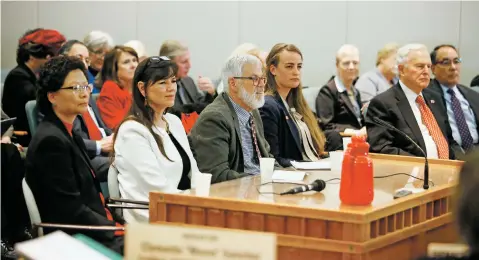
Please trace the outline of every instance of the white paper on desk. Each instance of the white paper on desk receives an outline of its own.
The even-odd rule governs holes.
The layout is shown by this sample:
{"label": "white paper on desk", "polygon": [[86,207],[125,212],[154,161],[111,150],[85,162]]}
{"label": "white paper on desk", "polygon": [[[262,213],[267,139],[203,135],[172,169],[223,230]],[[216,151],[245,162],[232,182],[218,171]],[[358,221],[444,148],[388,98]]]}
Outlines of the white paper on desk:
{"label": "white paper on desk", "polygon": [[275,181],[303,181],[306,172],[296,171],[289,171],[275,170],[273,173],[272,180]]}
{"label": "white paper on desk", "polygon": [[348,128],[344,130],[344,134],[347,135],[357,135],[359,132],[359,130],[357,130]]}
{"label": "white paper on desk", "polygon": [[297,169],[304,170],[327,170],[331,169],[331,162],[327,161],[306,162],[301,162],[291,161],[292,166]]}
{"label": "white paper on desk", "polygon": [[[45,236],[15,244],[15,249],[19,254],[28,258],[28,259],[43,260],[64,260],[62,259],[82,260],[86,259],[93,260],[108,260],[109,258],[98,252],[84,243],[72,237],[61,231],[56,231]],[[61,250],[57,249],[61,248]]]}

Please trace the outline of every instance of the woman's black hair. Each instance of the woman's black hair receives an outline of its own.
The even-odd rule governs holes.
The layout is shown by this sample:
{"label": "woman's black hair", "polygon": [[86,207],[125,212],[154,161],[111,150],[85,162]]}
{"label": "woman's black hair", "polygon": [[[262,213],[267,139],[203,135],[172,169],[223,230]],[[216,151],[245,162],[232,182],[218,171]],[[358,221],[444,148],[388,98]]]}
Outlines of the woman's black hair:
{"label": "woman's black hair", "polygon": [[[167,159],[171,161],[166,154],[161,137],[153,131],[155,111],[149,106],[147,96],[148,88],[157,81],[167,79],[175,76],[177,72],[178,68],[176,64],[165,57],[154,56],[146,59],[137,66],[133,80],[132,92],[133,100],[130,110],[127,116],[117,128],[114,137],[116,139],[119,128],[125,122],[129,120],[134,120],[147,127],[149,131],[154,137],[160,151]],[[144,82],[145,96],[140,92],[138,87],[138,82]]]}
{"label": "woman's black hair", "polygon": [[53,112],[52,105],[48,99],[48,93],[57,91],[63,86],[65,79],[70,72],[79,69],[84,73],[85,77],[87,77],[87,74],[85,66],[82,60],[77,57],[61,56],[57,56],[47,61],[41,69],[38,82],[37,97],[37,105],[41,113],[45,115],[52,114]]}

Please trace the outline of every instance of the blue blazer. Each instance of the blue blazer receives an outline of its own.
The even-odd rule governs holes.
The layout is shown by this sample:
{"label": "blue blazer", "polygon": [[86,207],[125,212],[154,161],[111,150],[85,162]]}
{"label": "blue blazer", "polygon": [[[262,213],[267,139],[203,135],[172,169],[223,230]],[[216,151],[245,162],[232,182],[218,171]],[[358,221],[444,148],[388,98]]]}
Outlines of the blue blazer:
{"label": "blue blazer", "polygon": [[265,103],[263,107],[259,108],[260,114],[263,122],[265,139],[266,139],[270,146],[270,151],[274,156],[276,160],[281,166],[286,167],[291,166],[291,160],[302,161],[302,149],[299,132],[293,120],[287,110],[280,96],[276,93],[273,97],[269,95],[265,96]]}

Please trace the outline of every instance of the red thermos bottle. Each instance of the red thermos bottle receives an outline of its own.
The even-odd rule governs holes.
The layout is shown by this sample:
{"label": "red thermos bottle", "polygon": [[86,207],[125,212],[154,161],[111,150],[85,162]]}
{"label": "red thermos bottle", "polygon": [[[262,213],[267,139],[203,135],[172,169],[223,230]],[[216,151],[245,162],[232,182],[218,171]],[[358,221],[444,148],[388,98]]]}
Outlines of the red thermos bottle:
{"label": "red thermos bottle", "polygon": [[348,199],[344,197],[350,194],[346,192],[351,189],[352,181],[351,175],[353,168],[354,157],[352,156],[352,152],[354,145],[356,141],[355,139],[352,139],[350,143],[349,143],[347,147],[343,147],[344,151],[342,166],[341,171],[340,192],[340,200],[343,201],[348,200]]}
{"label": "red thermos bottle", "polygon": [[350,153],[346,152],[343,160],[343,164],[340,188],[340,198],[342,203],[350,205],[369,205],[372,201],[374,197],[374,192],[373,165],[372,160],[369,156],[369,145],[366,141],[366,136],[354,136],[350,145]]}

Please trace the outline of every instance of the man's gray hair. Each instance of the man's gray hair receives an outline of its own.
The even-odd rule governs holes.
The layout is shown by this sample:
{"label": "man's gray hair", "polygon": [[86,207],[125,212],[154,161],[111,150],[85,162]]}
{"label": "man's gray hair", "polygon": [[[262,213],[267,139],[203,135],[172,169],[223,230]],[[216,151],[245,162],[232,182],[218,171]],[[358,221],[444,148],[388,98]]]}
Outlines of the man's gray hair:
{"label": "man's gray hair", "polygon": [[399,48],[397,52],[397,65],[402,65],[406,63],[407,63],[407,59],[410,52],[413,51],[420,50],[424,50],[427,52],[428,52],[427,47],[423,44],[417,43],[413,43],[411,44],[407,44]]}
{"label": "man's gray hair", "polygon": [[108,48],[110,49],[114,47],[114,42],[111,36],[108,34],[104,32],[100,31],[90,31],[85,37],[83,42],[89,50],[93,51],[97,50],[101,48]]}
{"label": "man's gray hair", "polygon": [[222,70],[222,80],[224,88],[224,92],[229,93],[229,79],[232,77],[239,77],[243,76],[243,70],[245,65],[248,64],[261,67],[262,65],[261,61],[255,56],[248,54],[238,54],[229,58],[224,66]]}

